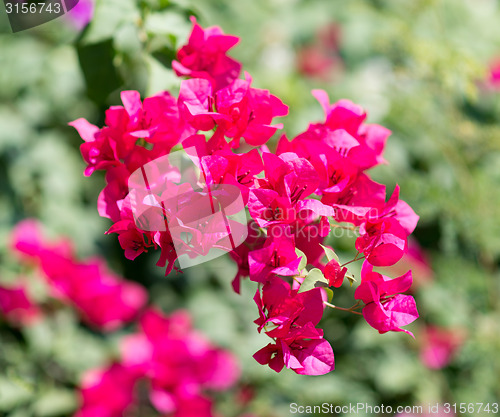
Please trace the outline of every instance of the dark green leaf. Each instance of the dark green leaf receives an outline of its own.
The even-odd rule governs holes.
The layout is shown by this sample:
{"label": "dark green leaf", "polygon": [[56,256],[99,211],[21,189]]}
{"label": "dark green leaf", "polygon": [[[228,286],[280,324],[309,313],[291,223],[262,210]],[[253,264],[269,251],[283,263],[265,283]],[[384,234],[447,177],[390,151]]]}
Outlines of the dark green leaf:
{"label": "dark green leaf", "polygon": [[95,44],[78,45],[77,50],[81,68],[83,72],[87,88],[88,97],[98,104],[104,104],[109,95],[123,84],[123,82],[116,69],[113,62],[114,57],[113,40],[109,39]]}

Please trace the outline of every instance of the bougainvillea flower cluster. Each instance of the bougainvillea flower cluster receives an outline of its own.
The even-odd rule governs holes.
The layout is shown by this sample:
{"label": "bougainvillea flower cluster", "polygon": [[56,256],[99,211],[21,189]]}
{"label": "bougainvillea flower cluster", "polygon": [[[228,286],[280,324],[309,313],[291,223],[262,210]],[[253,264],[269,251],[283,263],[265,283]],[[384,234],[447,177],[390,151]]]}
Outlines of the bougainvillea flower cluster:
{"label": "bougainvillea flower cluster", "polygon": [[[83,377],[79,388],[80,408],[74,416],[81,417],[121,417],[125,415],[142,415],[144,408],[148,409],[148,414],[178,417],[217,417],[214,392],[232,389],[240,375],[240,369],[235,357],[229,352],[212,344],[202,333],[194,329],[188,312],[181,310],[174,312],[167,316],[154,306],[146,306],[147,298],[145,289],[140,285],[123,279],[110,273],[101,259],[78,262],[74,257],[71,242],[65,238],[51,243],[43,237],[40,224],[35,220],[28,219],[19,223],[12,232],[10,242],[11,248],[22,264],[31,267],[37,275],[44,275],[52,296],[59,299],[78,311],[85,322],[95,331],[111,332],[126,324],[137,323],[137,331],[119,338],[120,358],[101,368],[88,370]],[[46,300],[38,304],[32,300],[22,280],[15,285],[0,285],[0,318],[4,318],[13,326],[28,326],[35,319],[45,319],[63,304],[49,305]]]}
{"label": "bougainvillea flower cluster", "polygon": [[233,385],[239,376],[239,369],[232,355],[208,342],[204,336],[192,328],[189,315],[184,311],[175,312],[168,317],[156,309],[150,308],[143,313],[139,321],[139,331],[122,339],[120,343],[121,351],[121,359],[105,368],[91,370],[84,377],[80,393],[82,405],[76,417],[92,417],[96,416],[119,417],[128,414],[139,415],[140,403],[146,401],[162,415],[181,417],[210,417],[214,416],[212,399],[206,393],[210,391],[225,390]]}
{"label": "bougainvillea flower cluster", "polygon": [[[382,333],[390,331],[412,333],[402,328],[416,319],[418,314],[413,297],[404,294],[412,284],[411,272],[392,280],[372,268],[390,266],[399,261],[408,250],[408,237],[416,226],[418,218],[409,205],[399,198],[399,186],[388,196],[385,186],[372,180],[366,171],[385,162],[383,152],[390,131],[382,126],[365,122],[367,115],[361,107],[346,99],[331,104],[326,92],[314,89],[313,94],[325,111],[323,122],[311,123],[305,131],[290,139],[282,135],[274,152],[270,150],[270,139],[283,126],[274,119],[288,114],[288,107],[269,91],[254,88],[249,73],[241,74],[241,64],[226,54],[239,38],[226,35],[217,27],[204,29],[193,20],[193,29],[187,45],[180,49],[172,68],[182,77],[178,98],[165,91],[140,101],[139,92],[122,92],[122,106],[113,106],[106,113],[105,127],[99,128],[82,119],[72,122],[84,141],[80,150],[87,165],[85,174],[90,175],[96,170],[105,170],[107,184],[98,198],[98,212],[114,222],[107,233],[116,233],[127,258],[134,259],[143,252],[158,248],[162,251],[158,263],[170,272],[179,256],[175,249],[191,240],[207,246],[227,248],[226,240],[231,237],[229,221],[227,233],[208,221],[198,230],[185,228],[184,241],[167,227],[152,228],[150,224],[183,226],[184,206],[196,206],[192,182],[203,188],[233,186],[238,188],[248,209],[247,239],[241,246],[234,244],[228,251],[239,267],[232,287],[239,292],[241,278],[247,277],[259,286],[254,298],[259,310],[258,331],[267,334],[273,341],[255,354],[255,359],[277,371],[287,367],[300,374],[319,375],[334,370],[334,353],[319,326],[325,307],[361,314],[370,325]],[[130,180],[134,172],[145,172],[148,163],[184,149],[200,172],[190,183],[181,183],[175,170],[168,169],[148,185],[140,204],[150,206],[138,217],[134,211]],[[332,305],[332,290],[355,280],[347,265],[358,260],[363,260],[361,281],[354,295],[358,302],[349,308]],[[347,230],[357,234],[353,245],[357,253],[354,259],[344,262],[337,258],[331,233],[335,229]]]}
{"label": "bougainvillea flower cluster", "polygon": [[38,223],[33,220],[25,220],[17,225],[12,234],[11,246],[23,262],[34,263],[49,285],[52,296],[72,305],[78,310],[83,320],[88,324],[100,330],[109,331],[114,330],[135,319],[147,300],[147,294],[144,288],[138,284],[121,278],[109,271],[103,259],[97,258],[89,259],[83,262],[76,259],[70,242],[66,240],[61,240],[53,243],[45,240],[42,235]]}

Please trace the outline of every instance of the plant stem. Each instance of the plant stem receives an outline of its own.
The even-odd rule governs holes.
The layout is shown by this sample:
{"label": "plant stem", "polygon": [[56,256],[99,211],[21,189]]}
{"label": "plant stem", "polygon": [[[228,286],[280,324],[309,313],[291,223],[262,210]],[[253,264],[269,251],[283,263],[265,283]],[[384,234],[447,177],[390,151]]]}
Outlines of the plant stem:
{"label": "plant stem", "polygon": [[358,227],[356,226],[348,226],[335,224],[331,224],[329,225],[333,228],[339,228],[348,230],[357,231],[358,229]]}
{"label": "plant stem", "polygon": [[339,266],[342,267],[343,267],[358,260],[364,259],[365,257],[366,256],[359,257],[359,258],[357,257],[361,254],[358,252],[355,257],[355,258],[350,261],[347,262]]}
{"label": "plant stem", "polygon": [[[356,305],[350,308],[344,308],[336,306],[327,302],[324,302],[325,305],[331,308],[343,311],[349,312],[353,314],[362,315],[362,313],[355,311],[353,311],[353,307],[354,309]],[[359,302],[358,303],[359,305]]]}

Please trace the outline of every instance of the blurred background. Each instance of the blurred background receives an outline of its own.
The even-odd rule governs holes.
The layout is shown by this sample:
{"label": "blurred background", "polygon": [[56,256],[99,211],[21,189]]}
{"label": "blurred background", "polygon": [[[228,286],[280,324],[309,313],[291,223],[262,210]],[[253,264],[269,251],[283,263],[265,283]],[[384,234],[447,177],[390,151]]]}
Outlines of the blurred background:
{"label": "blurred background", "polygon": [[[243,368],[240,380],[230,392],[217,393],[219,414],[236,417],[242,410],[258,417],[289,416],[292,401],[301,405],[366,403],[385,406],[456,403],[492,403],[500,400],[500,24],[500,0],[229,0],[95,0],[80,0],[80,7],[63,17],[24,32],[0,34],[0,288],[24,281],[32,298],[42,302],[49,296],[39,289],[37,276],[19,264],[9,247],[9,235],[16,222],[26,218],[39,218],[48,237],[69,236],[81,258],[101,254],[114,272],[147,288],[151,302],[167,312],[186,307],[194,319],[194,325],[214,343],[234,352]],[[175,93],[179,83],[169,66],[177,48],[187,40],[193,14],[204,27],[216,25],[242,39],[232,54],[253,77],[255,87],[269,89],[290,107],[290,116],[283,121],[289,138],[306,129],[309,122],[322,120],[323,112],[310,93],[311,88],[325,88],[333,101],[346,97],[367,109],[369,123],[379,123],[393,130],[384,155],[389,164],[372,170],[373,179],[387,184],[389,192],[398,182],[403,197],[421,217],[406,257],[386,274],[396,277],[411,267],[420,319],[409,327],[415,334],[415,340],[401,333],[380,335],[361,318],[333,310],[325,312],[322,325],[335,353],[336,371],[321,377],[299,376],[286,369],[279,375],[253,361],[252,354],[269,342],[252,323],[258,314],[252,299],[256,287],[245,281],[240,296],[233,293],[230,284],[237,267],[226,257],[164,278],[164,269],[155,266],[159,252],[145,254],[133,261],[126,260],[115,236],[103,234],[112,224],[97,214],[96,201],[105,179],[100,171],[85,179],[78,134],[66,124],[81,116],[102,127],[106,107],[120,104],[119,91],[129,89],[140,90],[142,97],[167,89]],[[104,334],[81,323],[70,307],[59,304],[30,325],[23,325],[0,313],[0,415],[12,417],[35,416],[72,416],[79,407],[77,388],[85,371],[109,363],[117,354],[117,342],[131,327]],[[341,252],[353,247],[353,239],[341,238],[331,244]],[[353,293],[346,287],[338,303],[349,305]],[[457,415],[489,415],[466,412]]]}

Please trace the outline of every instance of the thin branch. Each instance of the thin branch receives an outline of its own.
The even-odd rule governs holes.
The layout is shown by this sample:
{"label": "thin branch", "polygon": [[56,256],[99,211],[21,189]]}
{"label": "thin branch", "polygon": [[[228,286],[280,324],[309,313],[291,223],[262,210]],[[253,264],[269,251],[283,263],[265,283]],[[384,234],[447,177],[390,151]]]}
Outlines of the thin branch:
{"label": "thin branch", "polygon": [[352,313],[352,314],[361,315],[363,314],[361,313],[356,311],[352,311],[354,306],[350,308],[344,308],[336,306],[330,303],[324,301],[324,304],[329,307],[335,309]]}

